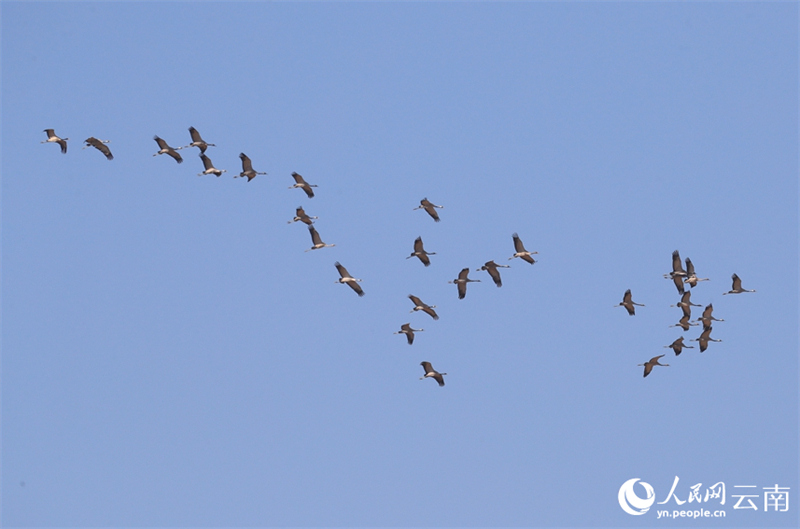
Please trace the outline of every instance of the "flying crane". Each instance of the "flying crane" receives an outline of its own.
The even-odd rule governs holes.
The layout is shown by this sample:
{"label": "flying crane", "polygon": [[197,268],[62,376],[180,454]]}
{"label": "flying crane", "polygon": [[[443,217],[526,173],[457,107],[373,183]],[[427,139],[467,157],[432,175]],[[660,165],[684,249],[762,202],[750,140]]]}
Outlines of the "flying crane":
{"label": "flying crane", "polygon": [[632,301],[632,297],[631,290],[629,289],[624,292],[623,301],[616,305],[614,307],[621,306],[625,307],[629,315],[634,316],[635,314],[635,306],[640,306],[644,307],[646,305],[636,303]]}
{"label": "flying crane", "polygon": [[87,144],[82,148],[94,147],[100,151],[109,161],[115,159],[106,144],[110,142],[110,140],[100,140],[94,137],[90,137],[83,141]]}
{"label": "flying crane", "polygon": [[425,329],[413,329],[410,325],[410,323],[406,323],[401,325],[401,330],[392,334],[406,334],[408,344],[412,346],[414,339],[414,332],[421,332]]}
{"label": "flying crane", "polygon": [[710,327],[705,327],[699,338],[690,340],[693,341],[698,341],[701,353],[707,349],[709,342],[720,342],[723,340],[717,340],[710,337],[711,331],[714,330]]}
{"label": "flying crane", "polygon": [[290,224],[299,221],[304,223],[310,226],[314,222],[310,219],[318,219],[318,216],[308,216],[302,207],[298,207],[296,210],[296,216],[291,220],[287,222]]}
{"label": "flying crane", "polygon": [[487,271],[497,287],[502,287],[502,282],[498,267],[507,268],[511,267],[508,265],[500,265],[496,264],[492,259],[484,264],[481,268],[475,270],[478,271]]}
{"label": "flying crane", "polygon": [[409,259],[416,256],[426,267],[430,265],[430,260],[427,255],[435,255],[435,252],[427,252],[424,250],[422,238],[421,237],[417,237],[414,242],[414,251],[405,259]]}
{"label": "flying crane", "polygon": [[703,324],[704,329],[712,326],[712,321],[726,321],[723,319],[718,319],[712,316],[713,310],[713,304],[708,304],[705,308],[703,312],[701,317],[696,321],[704,323]]}
{"label": "flying crane", "polygon": [[70,138],[60,138],[54,133],[54,129],[44,129],[48,137],[48,139],[39,143],[56,143],[60,145],[61,151],[63,154],[67,154],[67,142]]}
{"label": "flying crane", "polygon": [[448,374],[446,373],[440,373],[434,370],[430,362],[424,361],[420,365],[425,369],[425,375],[419,379],[432,378],[437,381],[437,382],[440,387],[445,385],[443,376]]}
{"label": "flying crane", "polygon": [[741,280],[735,272],[732,276],[732,289],[722,295],[731,294],[735,294],[749,292],[756,292],[756,290],[747,290],[742,288]]}
{"label": "flying crane", "polygon": [[652,370],[654,366],[669,366],[669,364],[660,364],[659,359],[664,356],[663,354],[652,358],[647,362],[643,364],[638,364],[638,366],[644,366],[644,377],[648,376]]}
{"label": "flying crane", "polygon": [[437,305],[430,306],[421,301],[421,299],[413,295],[409,295],[408,297],[415,305],[411,312],[420,311],[420,310],[426,313],[431,316],[434,320],[438,320],[440,318],[434,310],[433,310]]}
{"label": "flying crane", "polygon": [[672,348],[676,356],[681,354],[683,348],[695,348],[692,346],[685,345],[683,341],[685,337],[681,337],[677,339],[671,344],[663,347],[668,348]]}
{"label": "flying crane", "polygon": [[668,274],[664,274],[664,278],[672,279],[678,291],[681,296],[684,292],[683,279],[687,276],[687,272],[683,269],[678,249],[672,253],[672,263],[673,271]]}
{"label": "flying crane", "polygon": [[322,241],[319,234],[313,225],[309,225],[308,228],[311,235],[313,246],[305,251],[307,252],[313,250],[315,250],[327,247],[332,247],[336,244],[327,244]]}
{"label": "flying crane", "polygon": [[694,306],[698,307],[702,305],[692,303],[690,300],[691,296],[691,291],[685,291],[681,298],[681,301],[675,305],[671,305],[671,307],[680,307],[686,317],[691,318],[691,307]]}
{"label": "flying crane", "polygon": [[344,283],[348,285],[357,293],[359,297],[364,296],[364,293],[361,287],[358,283],[362,281],[361,279],[357,279],[351,276],[345,267],[343,266],[337,261],[335,265],[341,277],[336,281],[339,283]]}
{"label": "flying crane", "polygon": [[458,297],[460,299],[464,299],[466,295],[467,287],[467,283],[472,282],[480,282],[480,280],[474,280],[468,278],[469,268],[463,268],[459,273],[457,278],[453,280],[448,282],[448,283],[457,285]]}
{"label": "flying crane", "polygon": [[177,150],[168,145],[166,141],[159,137],[156,134],[153,138],[157,143],[160,149],[160,150],[152,156],[157,156],[162,154],[166,154],[173,158],[179,164],[183,162],[181,155],[177,151]]}
{"label": "flying crane", "polygon": [[423,198],[420,202],[420,206],[414,208],[414,210],[423,209],[437,222],[441,221],[435,208],[444,208],[444,206],[436,205],[430,202],[427,198]]}
{"label": "flying crane", "polygon": [[204,172],[198,173],[198,176],[213,174],[218,177],[223,173],[227,172],[227,170],[220,170],[215,168],[212,163],[211,159],[204,154],[199,154],[205,168]]}
{"label": "flying crane", "polygon": [[686,257],[685,261],[686,265],[686,271],[687,275],[684,280],[684,282],[690,284],[690,288],[694,288],[698,282],[705,281],[709,281],[709,278],[698,278],[695,272],[694,266],[690,259]]}
{"label": "flying crane", "polygon": [[253,169],[251,161],[249,157],[241,152],[239,156],[242,162],[242,171],[237,177],[247,177],[249,183],[257,175],[266,175],[266,172],[258,172]]}
{"label": "flying crane", "polygon": [[200,153],[204,154],[208,146],[216,146],[215,144],[211,144],[204,141],[197,130],[193,127],[189,127],[188,131],[189,130],[192,141],[189,145],[183,146],[178,148],[178,150],[186,148],[194,147],[198,147],[200,149]]}
{"label": "flying crane", "polygon": [[301,188],[305,192],[309,198],[314,198],[314,191],[310,188],[319,187],[316,185],[308,184],[300,174],[294,172],[290,174],[294,179],[296,183],[292,186],[289,187],[289,189],[297,188]]}
{"label": "flying crane", "polygon": [[531,255],[538,254],[538,252],[530,252],[526,250],[522,242],[517,233],[513,233],[512,237],[515,249],[515,252],[513,256],[508,259],[510,260],[518,257],[527,262],[533,265],[536,262]]}

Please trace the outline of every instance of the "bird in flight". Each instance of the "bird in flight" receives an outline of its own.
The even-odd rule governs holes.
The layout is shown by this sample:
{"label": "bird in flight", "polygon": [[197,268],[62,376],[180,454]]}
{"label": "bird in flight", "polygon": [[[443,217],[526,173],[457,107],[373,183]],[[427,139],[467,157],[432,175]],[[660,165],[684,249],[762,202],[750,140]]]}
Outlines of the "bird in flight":
{"label": "bird in flight", "polygon": [[640,306],[644,307],[644,305],[636,303],[632,301],[632,297],[631,290],[629,289],[624,292],[623,301],[614,307],[621,306],[625,307],[629,315],[634,316],[635,314],[635,306]]}
{"label": "bird in flight", "polygon": [[408,297],[415,305],[411,312],[420,311],[420,310],[426,313],[431,316],[434,320],[438,320],[440,318],[434,310],[433,310],[437,305],[430,306],[421,301],[421,299],[413,295],[409,295]]}
{"label": "bird in flight", "polygon": [[292,186],[289,187],[289,189],[297,188],[301,188],[305,192],[309,198],[313,198],[315,196],[312,188],[318,186],[316,185],[308,184],[300,174],[293,172],[291,175],[294,179],[296,183]]}
{"label": "bird in flight", "polygon": [[463,268],[460,272],[457,278],[453,280],[448,282],[448,283],[457,285],[458,297],[460,299],[464,299],[466,295],[467,287],[467,282],[480,282],[480,280],[474,280],[468,278],[469,268]]}
{"label": "bird in flight", "polygon": [[414,340],[415,332],[420,332],[425,330],[423,329],[413,329],[410,325],[410,323],[406,323],[401,325],[401,330],[392,334],[406,334],[408,344],[412,345]]}
{"label": "bird in flight", "polygon": [[512,236],[515,249],[515,252],[513,256],[508,259],[510,260],[518,257],[527,262],[534,265],[536,261],[535,261],[531,255],[538,254],[538,252],[530,252],[526,250],[522,242],[517,233],[514,233]]}
{"label": "bird in flight", "polygon": [[336,281],[339,283],[345,283],[349,285],[358,295],[360,297],[364,295],[364,293],[361,287],[358,283],[362,281],[361,279],[357,279],[351,276],[345,267],[343,266],[337,261],[335,265],[341,277]]}
{"label": "bird in flight", "polygon": [[242,162],[242,171],[237,177],[247,177],[249,183],[257,175],[266,175],[266,172],[258,172],[253,169],[251,160],[248,156],[241,152],[239,156]]}
{"label": "bird in flight", "polygon": [[484,264],[481,268],[475,270],[478,271],[487,271],[497,287],[502,287],[502,282],[498,267],[507,268],[511,267],[508,265],[500,265],[496,264],[492,259]]}
{"label": "bird in flight", "polygon": [[427,198],[423,198],[420,202],[420,206],[414,208],[414,210],[423,209],[437,222],[441,221],[435,208],[444,208],[444,206],[436,205],[430,202]]}
{"label": "bird in flight", "polygon": [[644,377],[648,376],[652,370],[654,366],[658,365],[659,366],[669,366],[669,364],[660,364],[659,359],[664,356],[663,354],[652,358],[647,362],[643,364],[638,364],[638,366],[644,366]]}
{"label": "bird in flight", "polygon": [[106,144],[110,142],[110,140],[100,140],[93,137],[90,137],[83,141],[87,144],[82,148],[94,147],[100,151],[108,160],[113,160],[114,158],[110,150]]}
{"label": "bird in flight", "polygon": [[60,145],[62,154],[67,154],[67,141],[70,138],[60,138],[54,133],[54,129],[44,129],[48,137],[48,139],[39,143],[57,143]]}
{"label": "bird in flight", "polygon": [[435,252],[428,252],[424,250],[423,242],[421,237],[417,237],[414,242],[414,251],[405,259],[409,259],[416,256],[426,267],[430,265],[430,260],[428,255],[435,255]]}
{"label": "bird in flight", "polygon": [[732,276],[732,289],[722,295],[731,294],[735,294],[749,292],[756,292],[756,290],[747,290],[742,288],[741,280],[735,272]]}
{"label": "bird in flight", "polygon": [[424,361],[420,365],[425,369],[425,375],[419,379],[432,378],[437,381],[437,382],[440,387],[445,385],[443,376],[448,374],[446,373],[440,373],[434,370],[430,362]]}
{"label": "bird in flight", "polygon": [[153,139],[156,141],[160,149],[160,150],[152,156],[157,156],[162,154],[166,154],[173,158],[179,164],[183,162],[181,155],[177,151],[177,150],[168,145],[166,141],[156,135]]}

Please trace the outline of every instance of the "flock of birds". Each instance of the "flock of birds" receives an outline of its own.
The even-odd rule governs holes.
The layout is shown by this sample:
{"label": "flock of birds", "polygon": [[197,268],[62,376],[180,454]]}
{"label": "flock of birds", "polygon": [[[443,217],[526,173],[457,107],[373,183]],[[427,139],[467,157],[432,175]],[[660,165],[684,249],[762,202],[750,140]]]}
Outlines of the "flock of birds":
{"label": "flock of birds", "polygon": [[[698,341],[701,354],[706,350],[710,342],[721,342],[711,337],[712,321],[724,321],[713,316],[713,304],[707,304],[701,317],[691,322],[691,308],[701,306],[691,302],[691,290],[686,291],[684,285],[688,284],[692,289],[699,283],[710,279],[697,277],[692,260],[685,258],[685,270],[677,249],[672,253],[672,271],[663,276],[672,280],[681,296],[680,302],[671,306],[681,308],[682,316],[678,322],[670,327],[681,327],[685,333],[693,326],[704,325],[700,336],[690,341]],[[204,168],[197,176],[210,175],[220,176],[227,171],[215,168],[211,160],[205,153],[208,147],[217,146],[203,140],[199,132],[193,127],[188,128],[192,142],[187,145],[174,148],[157,135],[153,137],[160,149],[153,156],[166,154],[180,164],[184,161],[178,150],[194,147],[198,147]],[[296,209],[296,216],[288,223],[301,222],[307,225],[313,245],[305,252],[336,246],[324,242],[314,225],[315,216],[308,216],[302,206]],[[364,291],[360,284],[362,280],[351,275],[339,261],[334,264],[340,276],[335,282],[348,285],[359,296],[364,296]],[[448,282],[456,285],[459,300],[466,297],[468,283],[481,281],[468,278],[471,268],[462,268],[456,278]],[[531,264],[537,263],[531,255],[539,253],[527,251],[519,235],[515,232],[512,236],[515,252],[509,259],[519,258]],[[417,257],[426,268],[431,264],[430,256],[437,253],[425,251],[422,237],[417,237],[413,246],[413,251],[406,259]],[[497,287],[503,286],[499,268],[510,268],[490,260],[474,271],[486,271]],[[241,152],[242,172],[234,177],[246,177],[248,182],[258,175],[264,175],[268,173],[254,171],[250,157]],[[408,295],[414,306],[411,312],[423,311],[437,321],[436,305],[428,305],[415,295]],[[95,147],[110,161],[114,158],[108,146],[109,141],[88,137],[83,148]],[[318,186],[307,183],[300,174],[293,172],[292,176],[295,182],[289,189],[300,188],[310,199],[315,196],[313,188]],[[422,209],[436,222],[441,221],[437,209],[444,208],[423,198],[414,210]],[[444,373],[437,372],[427,360],[421,364],[425,373],[420,379],[432,378],[444,387]],[[630,316],[635,316],[635,306],[645,307],[633,301],[631,290],[627,289],[618,306],[624,307]],[[66,155],[68,138],[59,138],[52,129],[44,129],[48,139],[40,143],[57,143]],[[410,323],[404,323],[396,334],[404,334],[409,345],[413,344],[415,333],[425,330],[412,328]],[[644,377],[648,376],[655,366],[669,366],[658,361],[666,355],[661,354],[638,366],[644,366]],[[724,294],[736,294],[755,291],[742,288],[741,279],[734,273],[732,277],[732,289]],[[684,343],[682,335],[665,348],[672,348],[677,357],[684,348],[695,348]]]}
{"label": "flock of birds", "polygon": [[[227,171],[215,168],[212,161],[205,153],[208,147],[217,146],[203,140],[199,132],[193,127],[188,128],[192,141],[189,145],[178,147],[172,147],[164,140],[158,136],[153,137],[160,149],[153,156],[165,154],[171,157],[179,164],[183,162],[183,158],[178,151],[193,147],[198,147],[204,170],[197,176],[210,175],[220,176]],[[307,225],[313,245],[305,252],[336,246],[324,242],[313,224],[318,217],[308,215],[301,206],[296,209],[296,216],[287,223],[301,222]],[[364,296],[364,291],[360,284],[361,279],[353,277],[345,267],[338,261],[334,263],[340,277],[335,282],[348,285],[359,296]],[[468,283],[481,281],[467,277],[472,269],[468,267],[462,269],[456,278],[448,282],[456,285],[459,300],[466,297]],[[519,258],[532,265],[536,263],[532,255],[539,253],[526,250],[518,234],[514,233],[512,237],[515,252],[509,259]],[[406,259],[417,257],[426,268],[431,264],[429,256],[437,254],[425,250],[421,236],[414,241],[413,251]],[[496,286],[501,288],[502,284],[499,268],[510,268],[510,265],[500,265],[491,260],[474,271],[486,271]],[[414,306],[410,313],[421,311],[438,321],[439,317],[435,310],[436,305],[428,305],[415,295],[408,295]],[[258,175],[268,174],[253,170],[251,159],[243,153],[238,156],[242,162],[242,172],[234,177],[245,177],[250,181]],[[84,148],[95,147],[110,161],[114,158],[108,146],[109,140],[101,140],[91,137],[86,139]],[[424,197],[414,210],[422,209],[436,222],[441,222],[437,209],[442,209],[444,206],[434,204]],[[293,172],[291,175],[296,183],[288,189],[300,188],[310,199],[315,196],[313,188],[318,186],[307,183],[300,174]],[[419,379],[432,378],[441,386],[445,386],[444,377],[447,373],[437,372],[429,361],[423,361],[424,376]],[[55,134],[54,129],[44,129],[48,139],[40,143],[57,143],[61,148],[61,152],[67,154],[67,138],[61,138]],[[409,345],[413,345],[415,333],[425,330],[412,328],[410,323],[404,323],[396,334],[404,334]]]}
{"label": "flock of birds", "polygon": [[[726,321],[713,316],[713,304],[709,303],[705,308],[700,318],[693,320],[697,323],[691,323],[691,307],[701,307],[691,302],[691,290],[686,291],[684,285],[688,284],[692,289],[700,282],[709,281],[709,278],[701,278],[697,277],[693,263],[689,258],[685,259],[686,268],[683,267],[679,252],[675,250],[672,254],[672,271],[664,275],[664,278],[671,279],[681,297],[680,301],[671,307],[679,307],[683,311],[679,322],[669,327],[681,327],[684,332],[695,326],[703,325],[703,330],[700,336],[689,341],[698,341],[701,354],[707,349],[710,342],[721,342],[721,340],[711,338],[712,326],[713,321]],[[635,306],[645,306],[633,301],[631,290],[629,289],[624,293],[622,302],[615,306],[623,306],[631,316],[635,316]],[[732,287],[730,291],[723,293],[723,295],[744,293],[757,291],[744,289],[740,278],[734,273],[732,277]],[[654,357],[642,364],[637,364],[644,367],[644,377],[647,377],[655,366],[669,366],[669,364],[661,364],[658,360],[666,355],[662,354]],[[664,347],[673,349],[675,356],[679,356],[684,348],[694,348],[694,346],[685,345],[683,335]]]}

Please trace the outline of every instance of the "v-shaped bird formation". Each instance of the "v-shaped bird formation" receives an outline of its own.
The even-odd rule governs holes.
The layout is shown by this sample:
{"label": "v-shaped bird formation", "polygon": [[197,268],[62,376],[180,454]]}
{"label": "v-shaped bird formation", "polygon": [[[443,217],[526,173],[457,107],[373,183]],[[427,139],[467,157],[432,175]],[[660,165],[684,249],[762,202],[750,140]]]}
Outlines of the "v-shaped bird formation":
{"label": "v-shaped bird formation", "polygon": [[[154,134],[153,139],[158,144],[158,151],[151,155],[155,157],[165,154],[179,164],[183,163],[184,159],[179,151],[196,147],[204,169],[197,176],[220,176],[229,171],[217,167],[206,152],[211,147],[216,147],[216,144],[206,142],[196,128],[188,127],[191,143],[174,148],[162,137]],[[306,225],[313,245],[304,252],[329,248],[337,245],[324,242],[314,222],[318,217],[307,214],[303,207],[299,206],[289,224],[300,222]],[[340,277],[334,282],[348,285],[359,297],[363,297],[365,292],[361,285],[362,279],[355,277],[337,260],[334,264]],[[266,175],[267,173],[254,170],[252,159],[243,152],[238,155],[242,165],[241,173],[233,175],[233,178],[246,178],[249,183],[259,175]],[[468,283],[476,283],[482,280],[469,278],[470,267],[464,267],[458,274],[457,278],[449,282],[457,286],[457,298],[463,300],[466,296]],[[413,251],[406,259],[416,258],[426,267],[432,266],[430,257],[437,254],[425,250],[422,235],[413,242]],[[518,234],[514,233],[512,237],[514,252],[510,260],[518,257],[533,265],[536,261],[530,256],[537,253],[526,250]],[[291,176],[295,183],[288,189],[301,189],[309,199],[314,198],[317,185],[308,183],[303,176],[297,172],[292,172]],[[502,286],[499,268],[510,268],[510,265],[498,265],[494,260],[490,260],[475,271],[487,271],[497,288]],[[438,321],[439,316],[435,310],[436,305],[428,305],[415,295],[408,295],[414,306],[410,313],[423,312]],[[109,161],[114,159],[109,147],[110,140],[100,140],[92,136],[85,140],[84,148],[93,147],[101,152]],[[426,196],[414,210],[422,209],[438,224],[441,220],[438,210],[443,209],[443,205],[433,204]],[[56,135],[54,129],[45,129],[48,138],[40,143],[55,143],[59,145],[62,153],[67,154],[68,138],[62,138]],[[425,370],[425,374],[421,379],[432,378],[438,382],[439,386],[444,386],[444,373],[439,373],[433,369],[430,362],[424,361],[420,364]],[[422,332],[423,328],[415,329],[408,323],[403,323],[395,334],[405,334],[409,346],[414,343],[415,333]]]}

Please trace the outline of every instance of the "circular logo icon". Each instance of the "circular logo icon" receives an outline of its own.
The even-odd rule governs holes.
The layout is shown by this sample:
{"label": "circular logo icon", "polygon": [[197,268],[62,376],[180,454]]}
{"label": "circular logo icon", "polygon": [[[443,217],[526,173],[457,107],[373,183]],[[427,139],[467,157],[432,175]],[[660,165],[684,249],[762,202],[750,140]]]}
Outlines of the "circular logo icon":
{"label": "circular logo icon", "polygon": [[634,490],[634,485],[640,481],[639,478],[634,478],[627,481],[620,487],[618,495],[619,504],[624,511],[632,515],[642,515],[646,513],[655,501],[654,491],[651,485],[645,482],[641,481],[640,484],[644,489],[646,497],[641,499]]}

